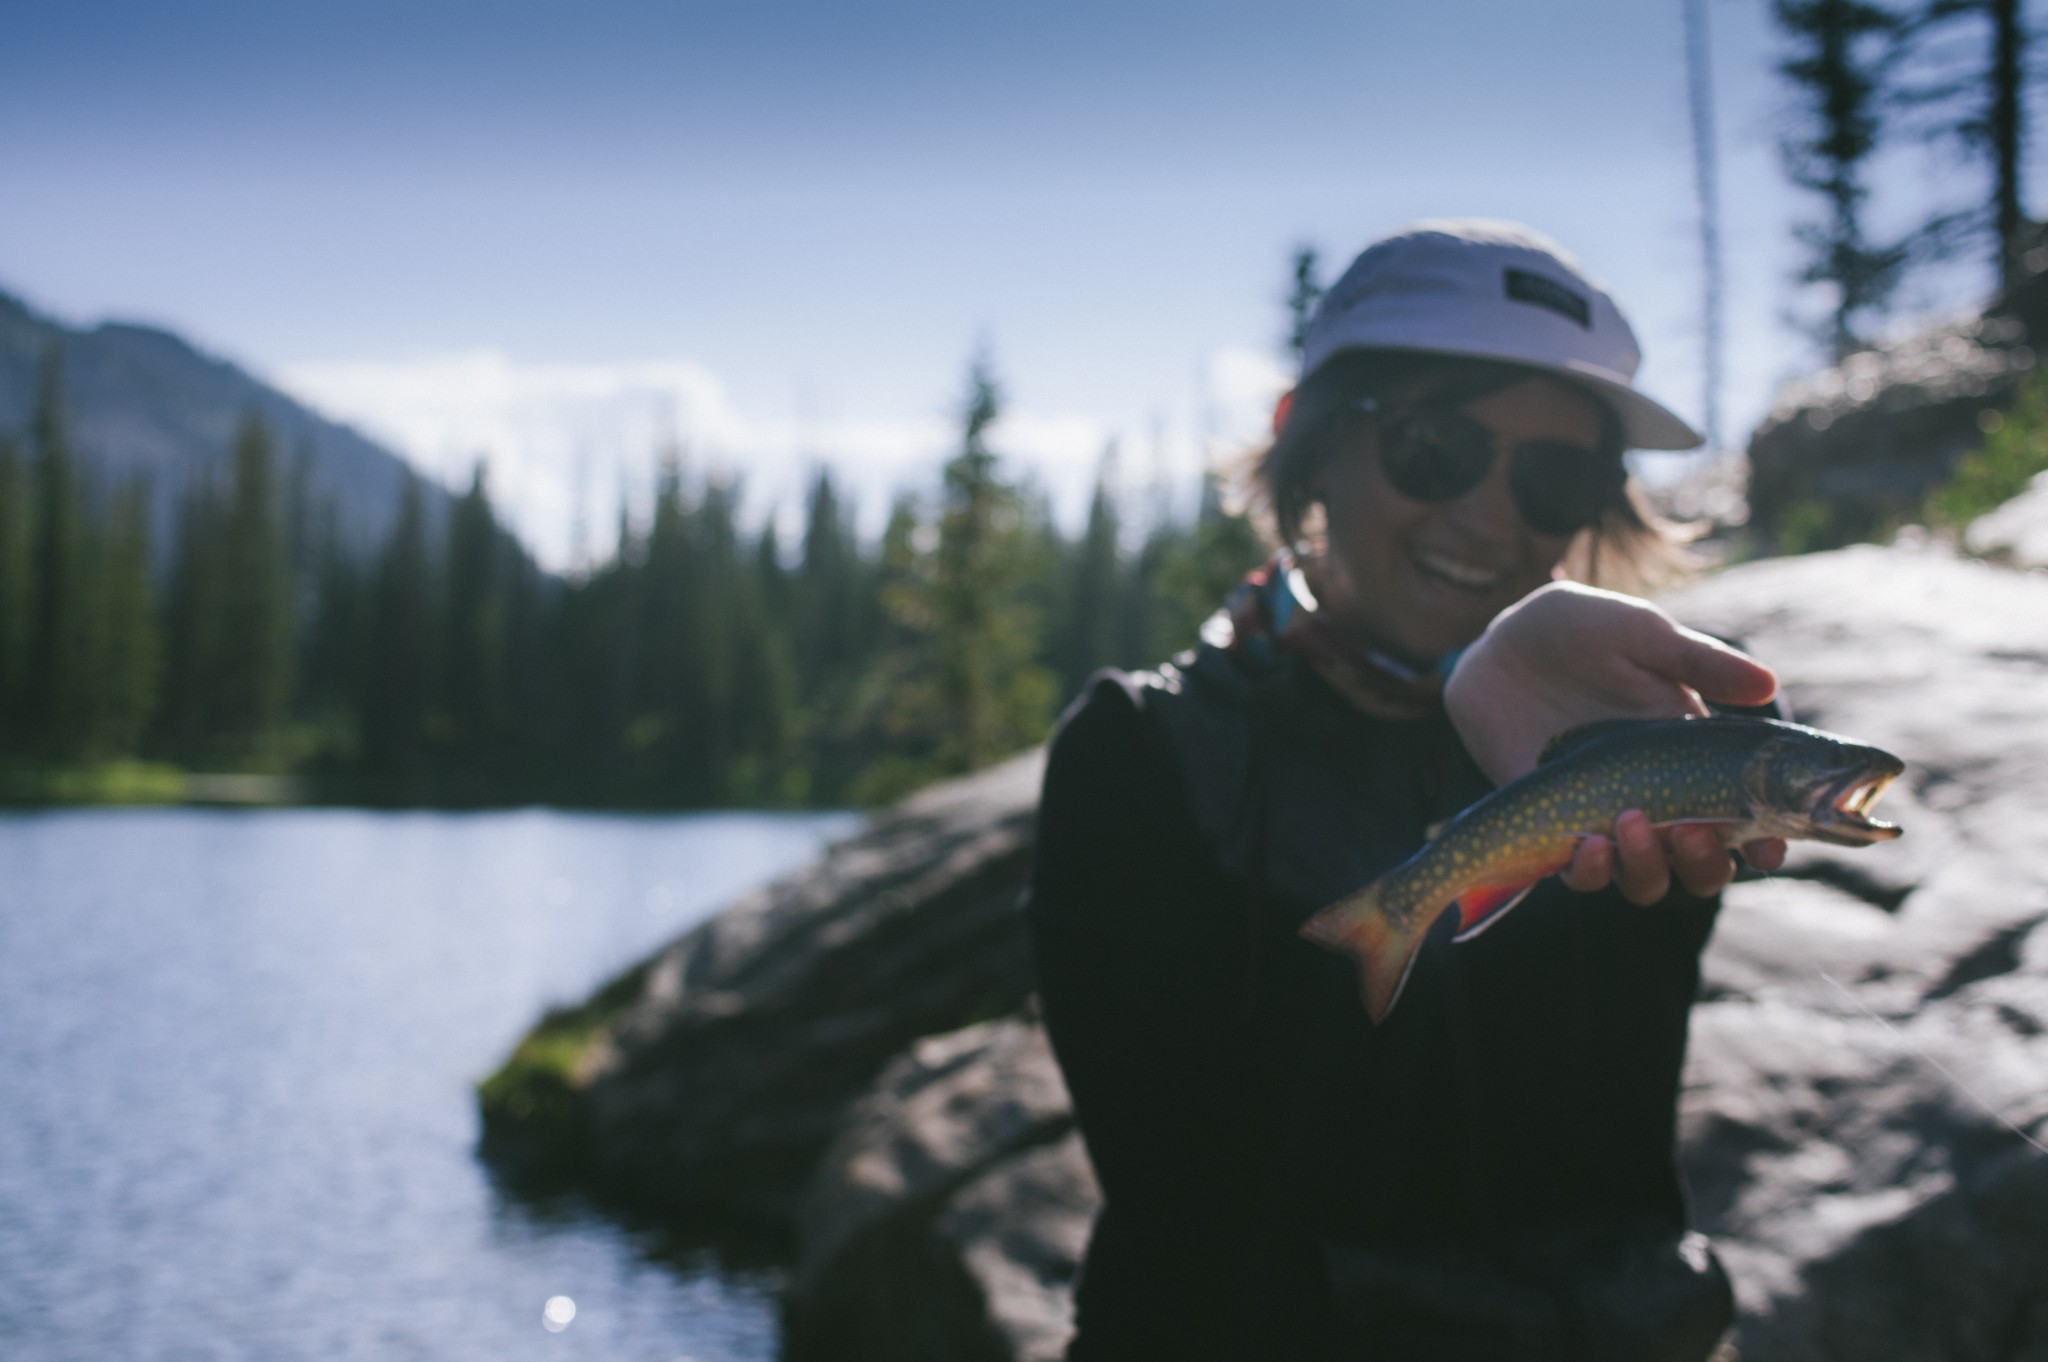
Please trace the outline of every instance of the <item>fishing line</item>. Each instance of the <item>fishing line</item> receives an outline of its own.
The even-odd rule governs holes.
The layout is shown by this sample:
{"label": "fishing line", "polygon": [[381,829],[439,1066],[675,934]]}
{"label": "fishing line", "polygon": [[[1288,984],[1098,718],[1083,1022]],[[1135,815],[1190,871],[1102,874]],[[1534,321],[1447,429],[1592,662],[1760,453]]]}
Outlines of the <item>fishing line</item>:
{"label": "fishing line", "polygon": [[1910,1051],[1939,1072],[1983,1110],[2011,1130],[2038,1152],[2048,1156],[2048,1146],[2036,1139],[2026,1130],[2002,1114],[1988,1101],[1968,1085],[1950,1069],[1907,1037],[1896,1025],[1873,1010],[1866,1003],[1824,970],[1816,966],[1816,973],[1839,991],[1867,1015],[1882,1026]]}

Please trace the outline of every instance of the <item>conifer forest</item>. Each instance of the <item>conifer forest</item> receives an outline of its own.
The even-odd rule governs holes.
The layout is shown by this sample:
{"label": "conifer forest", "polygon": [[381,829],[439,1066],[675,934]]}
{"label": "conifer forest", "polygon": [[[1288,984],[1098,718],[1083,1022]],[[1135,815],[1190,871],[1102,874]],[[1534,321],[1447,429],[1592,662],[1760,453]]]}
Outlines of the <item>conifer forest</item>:
{"label": "conifer forest", "polygon": [[742,523],[738,481],[666,454],[645,524],[622,516],[607,560],[566,578],[542,570],[494,513],[484,466],[443,517],[411,482],[386,543],[367,553],[344,544],[293,462],[258,418],[245,420],[217,477],[185,496],[170,545],[152,544],[143,486],[105,486],[68,436],[58,351],[47,356],[31,428],[0,442],[0,765],[16,797],[39,798],[62,772],[146,763],[176,770],[296,776],[313,799],[462,806],[533,802],[626,807],[857,805],[884,801],[940,775],[972,769],[1044,738],[1059,707],[1100,665],[1150,665],[1193,644],[1198,625],[1261,552],[1255,532],[1208,487],[1192,520],[1159,518],[1134,536],[1106,480],[1075,536],[1056,528],[1044,497],[1012,476],[988,441],[1002,402],[988,365],[973,365],[954,450],[936,487],[896,498],[878,541],[866,542],[829,467],[811,477],[797,543]]}

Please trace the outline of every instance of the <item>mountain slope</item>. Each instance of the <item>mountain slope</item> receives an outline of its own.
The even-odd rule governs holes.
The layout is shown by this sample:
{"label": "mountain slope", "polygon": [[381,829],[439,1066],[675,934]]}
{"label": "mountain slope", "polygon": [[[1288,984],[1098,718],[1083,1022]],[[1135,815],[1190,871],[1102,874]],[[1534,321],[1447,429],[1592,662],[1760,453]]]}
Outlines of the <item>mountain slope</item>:
{"label": "mountain slope", "polygon": [[[104,488],[141,477],[151,490],[154,537],[160,553],[168,546],[179,500],[195,478],[225,475],[233,436],[247,413],[258,413],[275,435],[284,468],[306,454],[311,507],[331,506],[342,540],[357,552],[372,552],[383,540],[395,518],[407,464],[400,457],[345,426],[326,419],[232,364],[206,355],[175,334],[149,327],[112,321],[77,330],[36,313],[18,299],[0,291],[0,439],[26,432],[32,417],[39,366],[52,343],[63,342],[66,402],[75,448]],[[446,506],[446,492],[429,482],[428,499],[436,513]]]}

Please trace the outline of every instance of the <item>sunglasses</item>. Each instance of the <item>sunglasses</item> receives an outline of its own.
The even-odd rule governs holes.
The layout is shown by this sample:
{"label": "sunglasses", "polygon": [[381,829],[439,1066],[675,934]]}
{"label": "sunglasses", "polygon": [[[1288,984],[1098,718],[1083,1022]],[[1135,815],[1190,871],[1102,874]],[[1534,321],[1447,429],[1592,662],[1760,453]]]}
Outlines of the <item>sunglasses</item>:
{"label": "sunglasses", "polygon": [[[1496,454],[1496,434],[1483,423],[1455,408],[1426,405],[1386,414],[1377,399],[1368,397],[1351,404],[1354,410],[1380,417],[1379,444],[1381,464],[1389,483],[1402,495],[1418,502],[1439,503],[1457,499],[1481,484],[1490,473]],[[1519,515],[1530,529],[1549,536],[1569,536],[1595,524],[1623,499],[1626,471],[1617,451],[1596,449],[1564,441],[1539,439],[1516,443],[1510,455],[1510,491]]]}

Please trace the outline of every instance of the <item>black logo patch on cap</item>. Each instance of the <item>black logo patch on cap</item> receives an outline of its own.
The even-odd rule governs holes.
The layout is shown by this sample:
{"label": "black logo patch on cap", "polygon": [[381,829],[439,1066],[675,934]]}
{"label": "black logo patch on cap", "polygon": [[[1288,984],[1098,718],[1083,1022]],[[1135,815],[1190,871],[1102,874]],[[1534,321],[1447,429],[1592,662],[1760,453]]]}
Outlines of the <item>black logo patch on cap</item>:
{"label": "black logo patch on cap", "polygon": [[1515,268],[1506,268],[1505,273],[1505,289],[1508,298],[1542,307],[1570,319],[1586,330],[1591,330],[1591,305],[1589,299],[1548,277]]}

